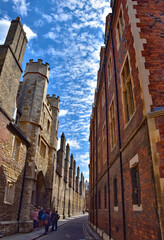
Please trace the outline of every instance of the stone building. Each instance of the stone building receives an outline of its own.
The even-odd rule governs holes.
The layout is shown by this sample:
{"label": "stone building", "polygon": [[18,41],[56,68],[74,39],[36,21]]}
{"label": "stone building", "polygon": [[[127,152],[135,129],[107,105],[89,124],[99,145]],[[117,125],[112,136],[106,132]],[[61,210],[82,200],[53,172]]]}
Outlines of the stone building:
{"label": "stone building", "polygon": [[16,98],[20,79],[22,71],[22,62],[27,42],[27,39],[19,18],[12,21],[6,40],[4,45],[0,45],[0,232],[3,234],[7,234],[15,232],[18,230],[20,221],[20,212],[22,204],[22,196],[23,186],[25,178],[25,172],[30,144],[26,137],[21,130],[16,119],[16,111],[17,105]]}
{"label": "stone building", "polygon": [[85,184],[85,208],[84,208],[86,212],[89,212],[89,183],[86,179]]}
{"label": "stone building", "polygon": [[[18,108],[21,113],[20,118],[18,115],[19,125],[31,144],[29,151],[28,162],[26,171],[26,175],[23,199],[22,214],[22,221],[28,225],[31,212],[31,204],[35,206],[42,206],[46,209],[51,207],[53,177],[54,173],[54,165],[56,161],[56,154],[58,134],[58,124],[59,102],[59,97],[46,95],[48,83],[49,73],[50,69],[48,63],[43,64],[42,60],[40,58],[37,63],[32,60],[27,63],[23,78],[23,81],[20,85],[18,96]],[[25,229],[21,231],[27,230]]]}
{"label": "stone building", "polygon": [[123,240],[142,239],[152,239],[157,240],[164,239],[164,169],[163,162],[164,104],[164,46],[163,35],[164,31],[163,20],[163,13],[164,5],[163,1],[119,0],[111,0],[112,13],[106,17],[105,44],[101,49],[100,58],[100,67],[97,78],[97,87],[93,104],[90,125],[90,185],[89,189],[90,195],[90,208],[89,221],[91,226],[105,239]]}
{"label": "stone building", "polygon": [[[0,234],[7,235],[19,232],[27,232],[33,229],[33,223],[31,217],[32,206],[43,206],[45,209],[50,208],[56,208],[63,217],[81,212],[84,205],[84,178],[82,173],[81,180],[79,178],[80,170],[78,166],[76,174],[76,162],[71,154],[70,167],[69,164],[70,150],[68,144],[65,152],[65,137],[62,133],[60,150],[57,152],[58,131],[59,97],[51,96],[47,95],[47,88],[49,80],[49,73],[50,69],[48,63],[44,63],[40,58],[36,63],[32,59],[27,63],[23,78],[23,82],[19,83],[22,71],[21,65],[27,42],[27,39],[19,18],[11,22],[11,26],[6,39],[5,44],[0,46],[0,121],[0,176]],[[58,205],[56,205],[55,198],[58,193]]]}
{"label": "stone building", "polygon": [[[72,153],[70,158],[70,149],[69,144],[66,146],[66,141],[64,133],[62,133],[61,137],[60,148],[57,152],[57,156],[56,171],[54,172],[53,191],[52,205],[59,213],[63,218],[74,215],[81,214],[84,208],[85,202],[85,196],[84,177],[82,172],[81,174],[81,179],[80,176],[80,169],[81,168],[77,167],[77,175],[76,172],[76,162],[74,158]],[[66,152],[65,154],[65,150],[66,148]]]}

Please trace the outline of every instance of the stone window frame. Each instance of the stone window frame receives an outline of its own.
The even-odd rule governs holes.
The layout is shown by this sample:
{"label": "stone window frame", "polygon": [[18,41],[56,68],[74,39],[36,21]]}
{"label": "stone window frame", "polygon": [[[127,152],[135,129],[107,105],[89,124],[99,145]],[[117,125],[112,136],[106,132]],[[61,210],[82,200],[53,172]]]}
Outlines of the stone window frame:
{"label": "stone window frame", "polygon": [[116,30],[117,46],[117,50],[119,49],[122,39],[124,30],[125,28],[125,23],[123,13],[123,8],[122,4],[121,4],[117,20],[116,26]]}
{"label": "stone window frame", "polygon": [[111,102],[109,106],[109,111],[110,119],[109,117],[110,121],[110,134],[111,132],[110,136],[111,150],[113,150],[116,145],[116,119],[115,115],[116,117],[115,110],[115,104],[114,97],[113,95]]}
{"label": "stone window frame", "polygon": [[103,164],[107,162],[107,142],[106,127],[106,122],[104,122],[102,129],[102,136],[103,142],[102,140],[103,147],[102,152]]}
{"label": "stone window frame", "polygon": [[11,180],[8,179],[6,183],[5,189],[4,202],[6,204],[12,205],[14,203],[15,189],[15,182]]}
{"label": "stone window frame", "polygon": [[[124,117],[125,127],[127,127],[127,126],[131,120],[135,113],[136,107],[134,95],[134,83],[131,72],[132,73],[129,54],[127,51],[127,53],[124,60],[120,73],[121,84],[122,88],[122,97]],[[127,74],[127,70],[126,66],[128,60],[128,67],[129,71]]]}
{"label": "stone window frame", "polygon": [[[40,142],[40,148],[39,152],[41,157],[44,158],[45,158],[47,149],[46,145],[43,141],[42,139]],[[44,148],[43,154],[42,152],[42,148],[43,150],[42,145]]]}
{"label": "stone window frame", "polygon": [[139,171],[139,167],[138,168],[138,178],[137,176],[138,180],[137,178],[138,184],[137,182],[138,194],[139,199],[140,197],[138,204],[134,203],[133,202],[133,191],[136,191],[133,189],[133,185],[132,181],[133,183],[132,174],[132,169],[136,167],[137,166],[139,166],[139,159],[138,154],[137,154],[129,161],[130,171],[131,178],[132,194],[132,199],[133,211],[142,211],[141,195],[141,189],[140,180]]}
{"label": "stone window frame", "polygon": [[110,54],[108,61],[107,67],[108,79],[108,87],[111,81],[112,75],[112,54]]}
{"label": "stone window frame", "polygon": [[49,134],[50,126],[50,120],[48,118],[47,123],[47,131]]}
{"label": "stone window frame", "polygon": [[19,156],[21,145],[21,141],[18,139],[20,138],[18,138],[15,136],[14,135],[13,142],[12,154],[12,158],[14,161],[18,161],[19,160]]}

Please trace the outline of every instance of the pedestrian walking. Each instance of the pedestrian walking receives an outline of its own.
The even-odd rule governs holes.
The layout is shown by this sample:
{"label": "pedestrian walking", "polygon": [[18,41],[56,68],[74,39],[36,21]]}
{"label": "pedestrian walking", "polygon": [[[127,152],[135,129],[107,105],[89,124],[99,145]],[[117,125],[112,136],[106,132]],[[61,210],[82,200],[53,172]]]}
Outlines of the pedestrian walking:
{"label": "pedestrian walking", "polygon": [[45,234],[49,233],[48,232],[49,226],[51,225],[51,221],[49,213],[49,211],[47,211],[46,214],[44,214],[43,222],[45,227]]}
{"label": "pedestrian walking", "polygon": [[40,207],[39,205],[38,210],[38,227],[42,227],[43,225],[44,211],[43,207]]}
{"label": "pedestrian walking", "polygon": [[60,217],[60,214],[59,216],[58,211],[55,212],[56,214],[54,218],[55,231],[57,231],[57,223]]}
{"label": "pedestrian walking", "polygon": [[38,212],[37,208],[34,208],[33,215],[32,213],[33,224],[33,228],[34,230],[37,226],[38,216]]}
{"label": "pedestrian walking", "polygon": [[55,222],[56,214],[55,209],[53,209],[51,215],[51,227],[52,225],[51,231],[54,231]]}

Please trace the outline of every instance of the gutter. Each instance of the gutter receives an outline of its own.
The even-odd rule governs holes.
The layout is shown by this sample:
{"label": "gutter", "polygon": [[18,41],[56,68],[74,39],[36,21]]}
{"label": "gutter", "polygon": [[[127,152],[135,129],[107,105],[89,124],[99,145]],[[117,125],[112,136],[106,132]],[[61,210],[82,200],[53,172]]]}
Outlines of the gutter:
{"label": "gutter", "polygon": [[[97,198],[98,200],[98,190],[97,186],[99,185],[97,185],[98,171],[98,149],[97,134],[97,128],[98,130],[97,123],[97,118],[98,120],[97,115],[97,107],[95,107],[96,114],[96,134],[95,139],[96,137],[96,231],[97,233],[98,221],[98,203]],[[93,132],[94,134],[95,132],[95,131]],[[94,127],[95,129],[95,126]]]}

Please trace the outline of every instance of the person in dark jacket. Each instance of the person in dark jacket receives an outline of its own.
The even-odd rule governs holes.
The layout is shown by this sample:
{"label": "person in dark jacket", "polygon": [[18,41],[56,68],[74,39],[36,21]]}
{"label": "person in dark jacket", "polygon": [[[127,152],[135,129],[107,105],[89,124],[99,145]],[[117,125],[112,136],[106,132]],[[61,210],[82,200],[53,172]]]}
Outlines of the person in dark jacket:
{"label": "person in dark jacket", "polygon": [[55,212],[56,214],[54,218],[55,231],[57,231],[57,223],[60,217],[60,214],[59,216],[58,211]]}
{"label": "person in dark jacket", "polygon": [[56,215],[55,209],[54,208],[51,214],[51,220],[52,226],[51,231],[54,231],[54,228]]}
{"label": "person in dark jacket", "polygon": [[51,221],[49,213],[49,212],[48,210],[44,216],[43,221],[45,228],[45,234],[49,233],[48,232],[49,226],[51,225]]}

